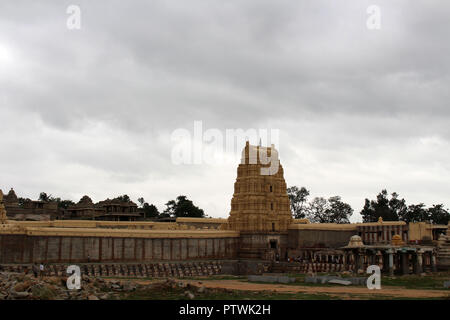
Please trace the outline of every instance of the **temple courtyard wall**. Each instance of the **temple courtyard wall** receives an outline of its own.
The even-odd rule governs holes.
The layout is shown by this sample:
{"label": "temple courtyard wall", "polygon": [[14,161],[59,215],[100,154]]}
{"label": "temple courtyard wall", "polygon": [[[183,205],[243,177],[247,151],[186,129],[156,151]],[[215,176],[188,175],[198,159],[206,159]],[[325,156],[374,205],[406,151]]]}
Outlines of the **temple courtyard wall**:
{"label": "temple courtyard wall", "polygon": [[347,224],[339,225],[322,223],[324,224],[294,224],[289,226],[288,233],[288,249],[315,248],[339,248],[345,246],[353,235],[357,235],[358,232],[355,224]]}
{"label": "temple courtyard wall", "polygon": [[[119,230],[109,230],[104,234],[90,236],[87,230],[46,230],[29,228],[25,234],[0,234],[0,264],[20,263],[24,264],[36,262],[54,263],[101,262],[121,263],[126,262],[140,262],[192,260],[205,259],[231,259],[236,258],[239,240],[238,235],[233,232],[206,232],[196,231],[188,232],[170,231],[170,234],[161,232],[141,233],[134,231],[128,235],[114,234]],[[81,231],[84,235],[75,235]],[[98,232],[94,229],[91,233]],[[72,231],[73,235],[69,235]]]}

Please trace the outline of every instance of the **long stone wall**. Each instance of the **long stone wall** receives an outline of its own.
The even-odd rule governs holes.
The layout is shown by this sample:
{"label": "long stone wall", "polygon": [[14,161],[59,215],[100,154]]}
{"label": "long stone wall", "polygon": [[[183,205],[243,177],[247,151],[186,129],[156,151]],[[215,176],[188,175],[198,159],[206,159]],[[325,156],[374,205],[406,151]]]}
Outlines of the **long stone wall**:
{"label": "long stone wall", "polygon": [[130,262],[167,261],[205,259],[232,259],[237,256],[238,238],[229,237],[203,238],[137,238],[103,237],[37,236],[31,236],[20,234],[1,234],[0,239],[0,263],[4,264],[11,263],[26,263],[41,262],[53,263],[76,262]]}

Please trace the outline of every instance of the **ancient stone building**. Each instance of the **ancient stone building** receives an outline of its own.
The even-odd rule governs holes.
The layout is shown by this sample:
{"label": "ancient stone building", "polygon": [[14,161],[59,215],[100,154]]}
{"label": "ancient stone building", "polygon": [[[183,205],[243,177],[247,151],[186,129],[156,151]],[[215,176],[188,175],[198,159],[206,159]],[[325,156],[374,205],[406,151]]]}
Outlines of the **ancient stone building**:
{"label": "ancient stone building", "polygon": [[79,202],[74,205],[68,207],[68,208],[64,213],[63,218],[66,219],[72,219],[89,218],[94,219],[97,215],[95,208],[95,206],[92,200],[89,196],[83,196],[80,200]]}
{"label": "ancient stone building", "polygon": [[7,219],[6,212],[4,205],[4,198],[2,190],[0,190],[0,222],[1,224],[5,224]]}
{"label": "ancient stone building", "polygon": [[94,204],[91,198],[87,196],[83,196],[78,203],[69,207],[64,214],[63,219],[87,219],[98,220],[121,221],[136,221],[140,216],[138,212],[138,205],[131,201],[125,202],[115,199],[112,200],[108,199]]}
{"label": "ancient stone building", "polygon": [[263,258],[270,259],[277,255],[281,256],[286,253],[287,237],[288,228],[292,221],[289,199],[287,193],[287,188],[283,173],[283,168],[279,162],[278,153],[274,146],[269,147],[253,146],[247,142],[242,154],[241,162],[237,170],[237,177],[234,187],[234,193],[231,202],[231,210],[226,229],[238,231],[241,233],[239,256],[243,258]]}
{"label": "ancient stone building", "polygon": [[58,215],[58,210],[56,202],[35,201],[28,199],[24,199],[23,203],[19,204],[19,200],[14,190],[12,188],[7,195],[4,195],[4,204],[8,215],[8,219],[12,220],[27,221],[42,221],[55,219]]}

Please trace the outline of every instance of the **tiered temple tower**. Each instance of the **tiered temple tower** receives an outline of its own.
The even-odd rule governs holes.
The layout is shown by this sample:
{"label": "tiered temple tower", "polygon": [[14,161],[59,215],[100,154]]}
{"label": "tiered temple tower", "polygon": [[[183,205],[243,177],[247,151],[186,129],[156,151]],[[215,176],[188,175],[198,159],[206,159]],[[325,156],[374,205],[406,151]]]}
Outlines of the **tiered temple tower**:
{"label": "tiered temple tower", "polygon": [[240,231],[241,239],[240,256],[244,258],[260,258],[273,259],[277,255],[284,254],[287,238],[287,230],[292,221],[289,199],[287,193],[287,188],[283,173],[283,169],[279,161],[278,153],[273,144],[271,147],[253,146],[247,142],[242,154],[242,159],[237,171],[237,177],[234,187],[234,193],[231,203],[231,211],[228,220],[228,229]]}

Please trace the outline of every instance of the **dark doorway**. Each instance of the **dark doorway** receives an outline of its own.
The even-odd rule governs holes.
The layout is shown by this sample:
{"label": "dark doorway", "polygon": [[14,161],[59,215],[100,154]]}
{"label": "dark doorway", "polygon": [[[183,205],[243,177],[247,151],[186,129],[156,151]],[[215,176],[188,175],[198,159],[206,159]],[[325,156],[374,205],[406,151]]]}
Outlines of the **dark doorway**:
{"label": "dark doorway", "polygon": [[278,245],[277,244],[277,240],[270,240],[270,248],[273,249],[277,249]]}

